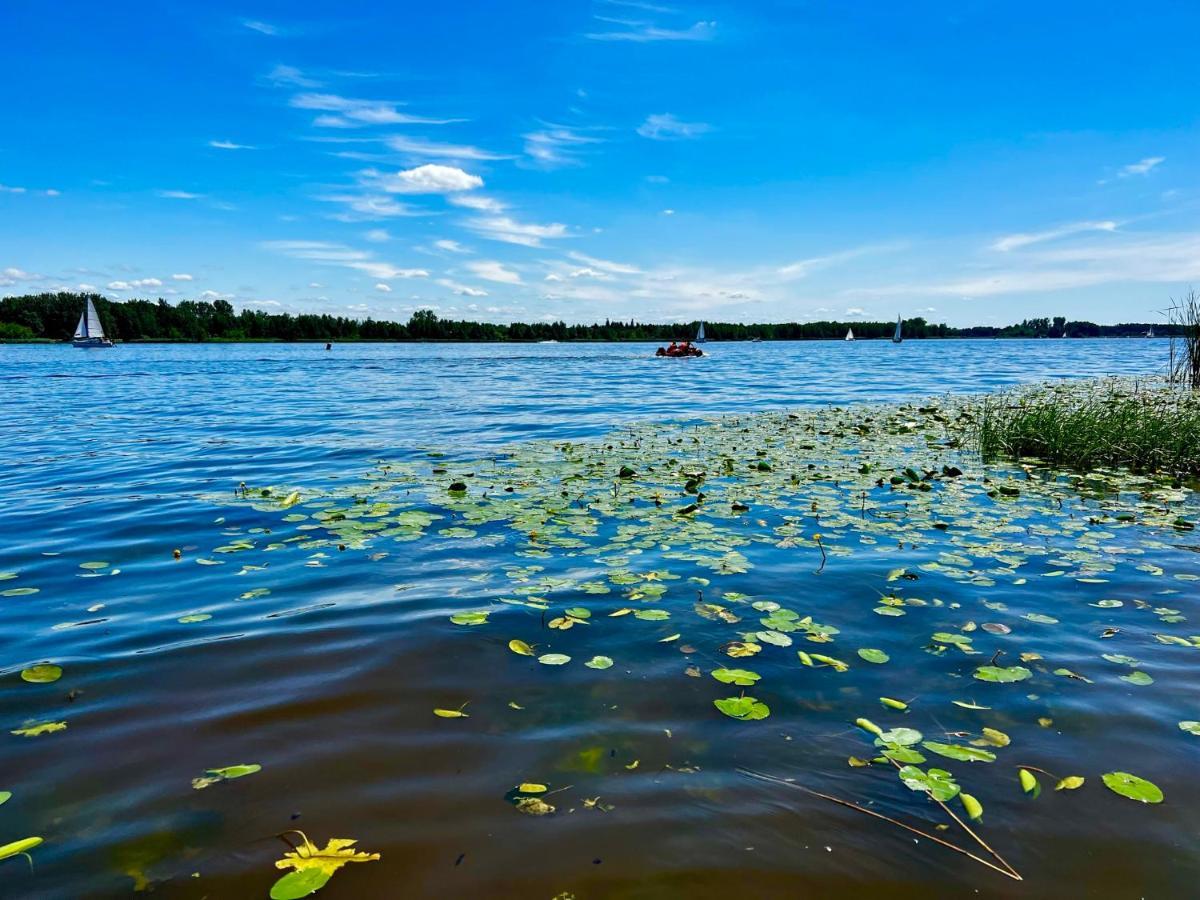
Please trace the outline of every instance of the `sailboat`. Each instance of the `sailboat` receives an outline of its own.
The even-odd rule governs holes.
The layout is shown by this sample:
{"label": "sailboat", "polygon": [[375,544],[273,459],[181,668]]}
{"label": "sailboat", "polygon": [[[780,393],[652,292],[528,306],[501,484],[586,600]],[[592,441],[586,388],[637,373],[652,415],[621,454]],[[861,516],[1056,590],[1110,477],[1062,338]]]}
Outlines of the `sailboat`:
{"label": "sailboat", "polygon": [[1152,325],[1149,329],[1145,334],[1145,338],[1154,338],[1154,329]]}
{"label": "sailboat", "polygon": [[699,325],[698,331],[695,339],[695,343],[706,343],[704,324],[702,321]]}
{"label": "sailboat", "polygon": [[90,297],[86,302],[86,310],[82,313],[72,341],[73,346],[81,348],[108,348],[113,347],[113,342],[105,336],[97,311]]}
{"label": "sailboat", "polygon": [[898,316],[892,341],[893,343],[898,344],[902,342],[902,321],[900,316]]}
{"label": "sailboat", "polygon": [[853,333],[852,328],[848,328],[848,330],[844,339],[846,341],[854,341],[855,337]]}

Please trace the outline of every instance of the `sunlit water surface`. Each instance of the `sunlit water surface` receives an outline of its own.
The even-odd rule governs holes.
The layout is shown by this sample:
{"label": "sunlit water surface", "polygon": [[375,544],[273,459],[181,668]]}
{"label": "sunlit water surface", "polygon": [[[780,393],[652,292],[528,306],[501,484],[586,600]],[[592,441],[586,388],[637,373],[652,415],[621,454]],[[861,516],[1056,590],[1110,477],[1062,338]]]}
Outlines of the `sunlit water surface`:
{"label": "sunlit water surface", "polygon": [[[575,663],[558,670],[509,653],[508,639],[544,635],[537,612],[504,608],[482,629],[451,625],[448,615],[500,597],[517,540],[499,529],[485,541],[437,539],[336,554],[315,568],[300,549],[204,567],[225,530],[273,527],[280,517],[210,501],[244,483],[320,488],[359,478],[378,460],[481,458],[517,441],[600,438],[623,423],[990,391],[1033,380],[1161,372],[1165,341],[998,341],[710,344],[706,360],[656,360],[649,345],[317,345],[127,346],[89,353],[65,347],[0,347],[0,569],[39,592],[0,599],[3,688],[0,692],[0,788],[15,794],[0,810],[0,842],[41,834],[33,874],[20,858],[2,862],[5,897],[112,897],[150,886],[160,897],[266,897],[283,844],[273,835],[299,827],[315,840],[351,836],[383,859],[340,871],[322,897],[582,897],[873,896],[1184,897],[1196,891],[1200,740],[1179,732],[1177,719],[1200,719],[1194,655],[1152,656],[1157,686],[1083,691],[1039,684],[1036,693],[1054,696],[1055,728],[1030,726],[1046,703],[1011,706],[994,723],[1022,739],[981,784],[987,838],[1027,877],[1021,885],[864,815],[737,775],[738,765],[768,771],[915,821],[934,817],[892,778],[846,767],[847,755],[870,755],[852,713],[886,718],[873,698],[883,693],[912,700],[923,654],[846,681],[805,687],[792,650],[778,650],[769,720],[741,724],[715,713],[709,668],[730,662],[709,642],[692,658],[636,629],[576,628]],[[843,627],[838,657],[880,642],[867,599],[885,592],[888,570],[925,561],[929,553],[850,555],[819,576],[761,544],[745,551],[756,567],[713,586],[798,606]],[[1065,731],[1072,735],[1070,769],[1090,775],[1087,789],[1029,800],[1022,796],[1011,764],[1061,758]],[[1099,772],[1122,767],[1155,778],[1168,802],[1152,809],[1117,798],[1099,786]],[[520,816],[504,795],[523,780],[563,786],[553,818]],[[948,699],[982,693],[968,676],[958,692],[914,699],[923,722],[961,723]],[[1049,631],[1036,647],[1077,671],[1096,672],[1096,657]],[[253,762],[262,772],[197,791],[190,780],[211,767]],[[65,667],[54,685],[24,684],[19,670],[46,659]],[[1200,572],[1193,546],[1153,560],[1173,572]],[[30,739],[7,734],[30,721],[68,721],[68,730]],[[686,621],[695,588],[684,581],[661,601]],[[1169,603],[1196,618],[1195,588],[1180,582]],[[1156,597],[1147,582],[1106,586],[1107,595]],[[469,702],[470,719],[437,719],[431,709]],[[619,661],[604,673],[578,665],[596,652]],[[87,561],[105,561],[120,574],[88,577]],[[569,595],[560,602],[599,607],[612,599]],[[960,586],[930,580],[948,603]],[[599,795],[612,810],[586,809],[582,801]],[[944,617],[914,626],[917,633],[945,626]],[[200,611],[213,618],[182,625],[177,619]],[[270,565],[242,575],[241,562]]]}

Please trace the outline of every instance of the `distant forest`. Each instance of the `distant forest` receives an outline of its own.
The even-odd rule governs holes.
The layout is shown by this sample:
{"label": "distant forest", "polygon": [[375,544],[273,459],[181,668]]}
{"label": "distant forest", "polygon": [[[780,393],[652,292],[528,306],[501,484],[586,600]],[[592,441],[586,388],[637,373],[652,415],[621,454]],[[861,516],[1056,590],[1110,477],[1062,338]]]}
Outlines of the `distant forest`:
{"label": "distant forest", "polygon": [[[500,324],[443,319],[430,310],[417,310],[406,323],[310,314],[269,313],[258,310],[235,311],[228,301],[183,301],[173,305],[162,299],[113,301],[96,294],[59,292],[0,298],[0,340],[70,340],[87,299],[94,301],[107,336],[119,341],[481,341],[485,342],[576,341],[664,341],[693,338],[699,323],[654,324],[618,321],[581,325],[552,322]],[[956,328],[917,317],[903,320],[904,339],[971,337],[1027,338],[1046,337],[1131,337],[1144,335],[1151,323],[1104,325],[1058,317],[1029,319],[1006,327],[978,326]],[[891,338],[895,322],[834,321],[746,324],[705,321],[706,337],[717,341],[842,339],[850,327],[860,339]],[[1163,323],[1154,326],[1158,334],[1172,334],[1171,327]]]}

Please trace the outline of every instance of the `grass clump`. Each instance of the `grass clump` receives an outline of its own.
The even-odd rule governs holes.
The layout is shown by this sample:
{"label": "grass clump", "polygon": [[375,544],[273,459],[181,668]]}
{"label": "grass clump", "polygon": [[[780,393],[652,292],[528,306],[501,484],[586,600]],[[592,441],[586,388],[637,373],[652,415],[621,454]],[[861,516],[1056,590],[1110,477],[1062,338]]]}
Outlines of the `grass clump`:
{"label": "grass clump", "polygon": [[1200,478],[1200,394],[1169,385],[1116,381],[1104,381],[1023,389],[983,400],[977,412],[977,441],[985,462],[1000,458],[1035,458],[1052,465],[1085,471],[1098,468],[1125,467],[1139,473],[1160,473],[1176,479]]}

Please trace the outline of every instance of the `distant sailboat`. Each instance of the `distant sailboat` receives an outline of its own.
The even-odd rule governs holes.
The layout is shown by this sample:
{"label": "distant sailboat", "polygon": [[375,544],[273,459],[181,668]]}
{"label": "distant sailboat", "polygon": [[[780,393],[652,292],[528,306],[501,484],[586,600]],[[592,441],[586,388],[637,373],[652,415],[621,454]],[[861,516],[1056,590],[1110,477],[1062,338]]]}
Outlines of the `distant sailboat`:
{"label": "distant sailboat", "polygon": [[82,313],[73,338],[73,346],[81,348],[107,348],[113,346],[113,342],[105,336],[97,311],[90,297],[86,302],[86,310]]}
{"label": "distant sailboat", "polygon": [[900,316],[898,316],[893,337],[891,342],[898,344],[902,342],[902,321]]}
{"label": "distant sailboat", "polygon": [[1152,325],[1145,334],[1145,338],[1155,338],[1154,329]]}
{"label": "distant sailboat", "polygon": [[695,343],[706,343],[705,331],[703,321],[699,325],[698,331],[695,339]]}
{"label": "distant sailboat", "polygon": [[848,330],[844,339],[846,341],[854,341],[855,337],[853,333],[852,328],[848,328]]}

